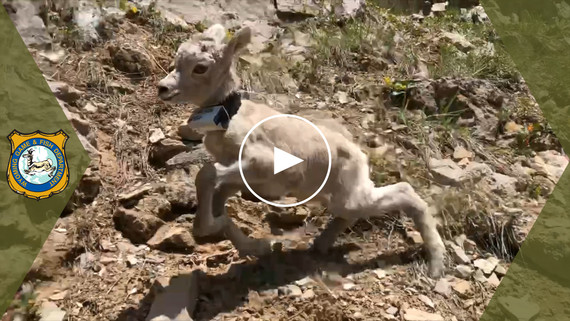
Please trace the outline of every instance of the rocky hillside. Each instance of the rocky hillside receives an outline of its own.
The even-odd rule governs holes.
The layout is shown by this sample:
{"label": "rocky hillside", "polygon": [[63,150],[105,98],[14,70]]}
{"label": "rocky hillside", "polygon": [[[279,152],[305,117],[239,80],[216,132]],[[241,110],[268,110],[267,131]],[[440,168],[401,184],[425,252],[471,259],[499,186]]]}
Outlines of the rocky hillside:
{"label": "rocky hillside", "polygon": [[[385,9],[390,1],[341,1],[335,5],[294,0],[194,1],[174,0],[156,5],[147,1],[109,3],[53,0],[38,4],[4,1],[4,5],[93,160],[76,192],[39,255],[4,320],[171,320],[179,312],[179,320],[408,320],[478,320],[568,161],[526,86],[503,49],[482,7],[472,1],[453,1],[420,6],[401,6],[398,12]],[[237,64],[245,92],[281,111],[311,117],[331,117],[341,120],[370,157],[373,179],[379,186],[400,181],[410,182],[435,210],[448,249],[447,276],[439,281],[427,278],[419,234],[407,216],[365,220],[345,232],[330,255],[321,258],[306,250],[328,220],[324,208],[303,206],[292,209],[275,209],[245,196],[231,198],[227,209],[230,215],[250,236],[282,239],[283,249],[266,258],[240,258],[227,239],[205,243],[194,240],[190,232],[196,208],[194,177],[202,164],[210,160],[198,135],[185,126],[192,106],[167,106],[156,98],[156,83],[166,74],[178,45],[214,22],[221,22],[232,31],[246,24],[255,30],[253,42]],[[22,235],[35,237],[35,226],[22,224]]]}

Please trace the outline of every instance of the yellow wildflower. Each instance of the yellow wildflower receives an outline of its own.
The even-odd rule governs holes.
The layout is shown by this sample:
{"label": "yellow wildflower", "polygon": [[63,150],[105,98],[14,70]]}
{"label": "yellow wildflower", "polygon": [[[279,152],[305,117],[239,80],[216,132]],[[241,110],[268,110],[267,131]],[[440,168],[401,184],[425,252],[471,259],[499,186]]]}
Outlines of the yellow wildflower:
{"label": "yellow wildflower", "polygon": [[233,33],[232,31],[228,29],[226,32],[226,37],[228,40],[232,38],[233,37]]}

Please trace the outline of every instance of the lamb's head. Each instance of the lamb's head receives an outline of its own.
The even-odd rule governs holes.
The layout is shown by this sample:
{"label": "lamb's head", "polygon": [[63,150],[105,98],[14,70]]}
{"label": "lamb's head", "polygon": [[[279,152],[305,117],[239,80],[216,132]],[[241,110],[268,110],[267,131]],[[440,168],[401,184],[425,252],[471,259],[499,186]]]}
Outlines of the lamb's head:
{"label": "lamb's head", "polygon": [[242,28],[236,32],[230,40],[226,42],[227,34],[226,29],[221,25],[217,24],[212,26],[202,33],[180,45],[175,57],[174,68],[169,74],[158,83],[158,97],[167,103],[190,103],[201,107],[218,103],[239,86],[239,81],[234,72],[233,58],[251,41],[251,29],[247,27]]}

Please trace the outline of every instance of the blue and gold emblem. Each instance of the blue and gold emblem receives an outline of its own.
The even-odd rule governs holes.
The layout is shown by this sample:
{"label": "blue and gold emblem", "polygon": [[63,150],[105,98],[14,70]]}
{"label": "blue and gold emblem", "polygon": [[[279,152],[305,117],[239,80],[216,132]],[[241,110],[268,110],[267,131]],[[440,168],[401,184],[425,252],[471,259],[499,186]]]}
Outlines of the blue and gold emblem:
{"label": "blue and gold emblem", "polygon": [[69,173],[64,147],[69,136],[61,130],[55,133],[44,133],[40,131],[36,131],[28,134],[24,134],[15,130],[7,137],[11,144],[11,151],[7,173],[7,179],[10,187],[13,191],[26,197],[38,200],[48,198],[63,191],[67,186],[69,182]]}

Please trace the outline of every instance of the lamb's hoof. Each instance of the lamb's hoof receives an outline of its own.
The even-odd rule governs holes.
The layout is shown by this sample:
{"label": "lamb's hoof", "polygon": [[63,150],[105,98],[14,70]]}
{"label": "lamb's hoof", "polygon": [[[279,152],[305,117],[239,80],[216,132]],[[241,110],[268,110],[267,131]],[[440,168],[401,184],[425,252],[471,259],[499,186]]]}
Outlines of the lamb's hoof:
{"label": "lamb's hoof", "polygon": [[429,264],[429,268],[428,272],[430,277],[434,279],[439,279],[445,275],[445,267],[443,261],[439,260],[431,260]]}
{"label": "lamb's hoof", "polygon": [[271,244],[268,240],[264,239],[249,239],[246,244],[239,245],[238,252],[240,257],[252,256],[256,257],[260,257],[272,253],[272,248]]}
{"label": "lamb's hoof", "polygon": [[195,225],[192,230],[192,236],[196,238],[202,238],[213,237],[217,236],[222,235],[222,232],[223,226],[220,225],[216,227],[215,225],[204,227],[199,227]]}

